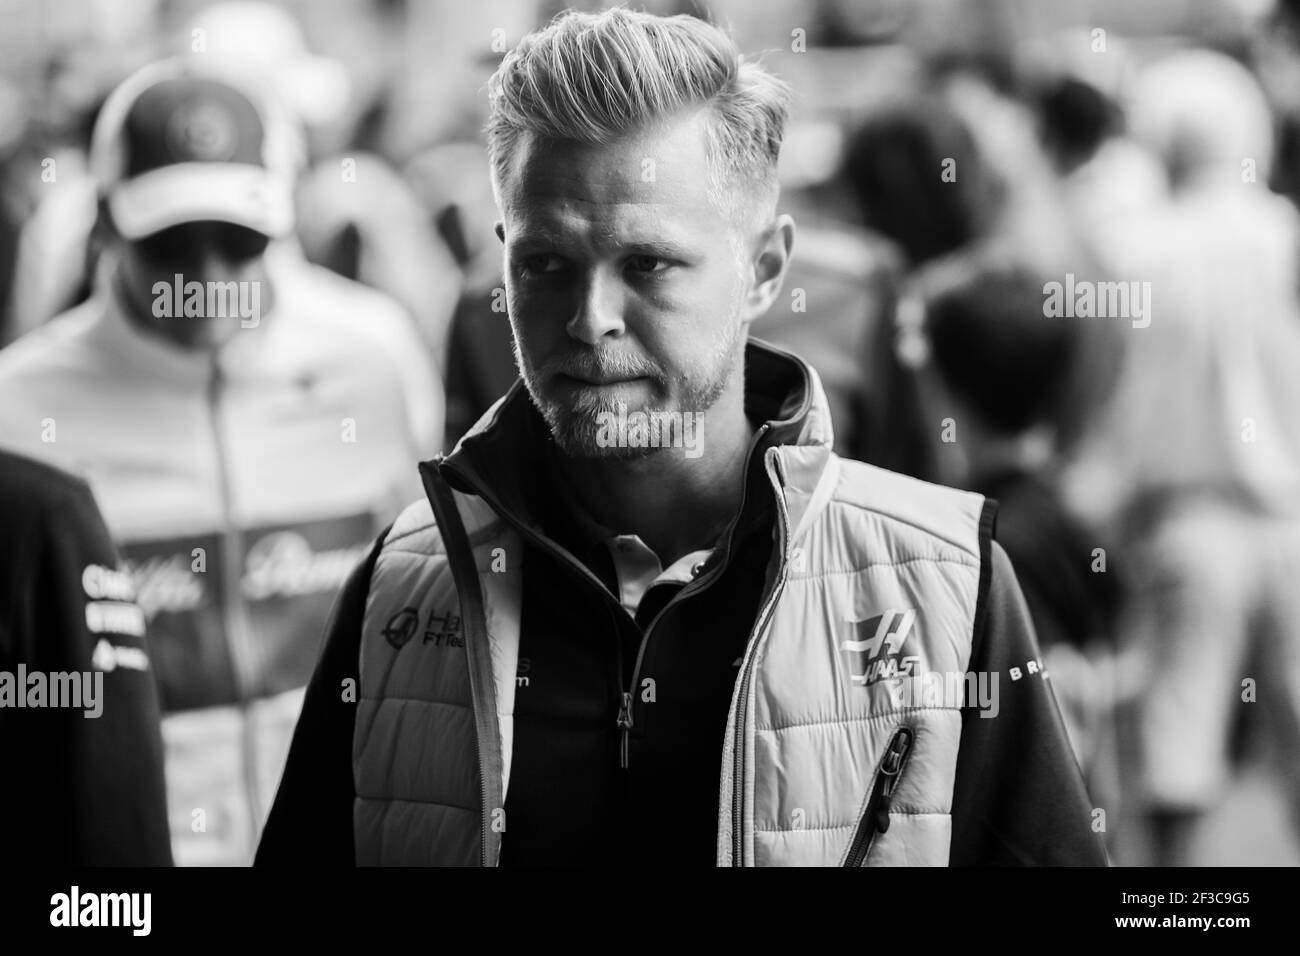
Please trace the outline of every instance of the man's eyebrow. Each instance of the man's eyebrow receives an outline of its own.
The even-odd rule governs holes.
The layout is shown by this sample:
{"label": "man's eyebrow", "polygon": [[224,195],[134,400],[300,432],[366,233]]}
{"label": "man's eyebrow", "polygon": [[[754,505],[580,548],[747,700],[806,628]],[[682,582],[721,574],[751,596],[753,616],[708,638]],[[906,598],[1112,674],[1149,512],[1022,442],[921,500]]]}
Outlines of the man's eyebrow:
{"label": "man's eyebrow", "polygon": [[634,254],[643,255],[650,255],[662,258],[676,258],[681,259],[690,258],[692,254],[687,248],[669,239],[657,238],[656,239],[634,240],[625,243],[623,247]]}
{"label": "man's eyebrow", "polygon": [[560,232],[543,227],[534,227],[515,230],[508,238],[508,244],[543,247],[548,246],[552,247],[564,244],[564,240]]}
{"label": "man's eyebrow", "polygon": [[[688,248],[670,238],[663,237],[621,238],[605,236],[601,244],[616,245],[619,250],[636,255],[651,255],[663,258],[689,258],[693,255]],[[573,237],[566,237],[563,232],[546,227],[533,227],[516,230],[507,240],[512,247],[528,249],[560,249],[568,247],[573,241]]]}

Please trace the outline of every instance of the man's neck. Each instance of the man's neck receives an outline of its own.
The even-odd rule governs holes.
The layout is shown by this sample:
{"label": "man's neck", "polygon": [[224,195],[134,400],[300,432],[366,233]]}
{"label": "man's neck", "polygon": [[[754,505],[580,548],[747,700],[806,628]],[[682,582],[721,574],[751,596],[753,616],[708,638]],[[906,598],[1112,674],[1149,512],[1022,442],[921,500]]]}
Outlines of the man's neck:
{"label": "man's neck", "polygon": [[659,557],[664,568],[689,552],[712,547],[739,509],[743,494],[746,462],[756,429],[744,414],[742,390],[726,393],[704,417],[704,433],[699,436],[700,457],[687,458],[682,447],[661,448],[644,458],[619,460],[563,458],[561,467],[582,504],[598,522],[622,534],[637,534]]}

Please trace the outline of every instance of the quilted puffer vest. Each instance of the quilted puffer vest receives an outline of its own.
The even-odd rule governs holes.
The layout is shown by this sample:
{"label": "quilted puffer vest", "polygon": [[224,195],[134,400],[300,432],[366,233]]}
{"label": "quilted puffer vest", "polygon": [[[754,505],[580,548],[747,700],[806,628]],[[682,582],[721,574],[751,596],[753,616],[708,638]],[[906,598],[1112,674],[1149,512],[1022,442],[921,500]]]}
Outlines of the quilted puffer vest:
{"label": "quilted puffer vest", "polygon": [[[947,865],[949,852],[952,796],[964,705],[976,703],[974,676],[966,673],[987,587],[991,510],[980,495],[935,486],[833,455],[827,440],[768,448],[763,461],[775,494],[778,525],[765,594],[735,683],[720,766],[717,860],[720,865]],[[421,466],[430,500],[409,506],[390,531],[374,566],[363,625],[358,710],[353,748],[355,857],[361,865],[494,865],[510,828],[503,809],[510,776],[513,711],[521,620],[522,543],[519,532],[482,498],[452,490],[438,460]]]}

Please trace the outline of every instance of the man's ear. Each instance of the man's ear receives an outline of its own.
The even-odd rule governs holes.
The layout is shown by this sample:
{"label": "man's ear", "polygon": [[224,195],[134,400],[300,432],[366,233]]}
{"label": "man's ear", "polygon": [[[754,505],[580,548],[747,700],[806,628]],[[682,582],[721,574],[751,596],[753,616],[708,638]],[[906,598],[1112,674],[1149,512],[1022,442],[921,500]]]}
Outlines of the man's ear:
{"label": "man's ear", "polygon": [[786,213],[776,218],[761,236],[748,264],[754,271],[754,281],[747,294],[742,309],[742,320],[748,322],[764,314],[772,305],[780,293],[792,256],[795,229],[792,217]]}

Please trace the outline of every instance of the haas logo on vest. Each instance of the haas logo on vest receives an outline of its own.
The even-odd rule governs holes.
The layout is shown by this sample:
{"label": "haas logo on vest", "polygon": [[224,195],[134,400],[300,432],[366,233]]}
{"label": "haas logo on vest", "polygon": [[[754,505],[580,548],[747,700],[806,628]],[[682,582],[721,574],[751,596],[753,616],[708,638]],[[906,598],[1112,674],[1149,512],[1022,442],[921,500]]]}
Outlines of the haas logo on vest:
{"label": "haas logo on vest", "polygon": [[850,666],[851,680],[854,685],[870,686],[882,680],[911,676],[920,658],[916,656],[903,656],[900,652],[915,623],[916,613],[914,609],[887,609],[880,614],[864,620],[848,622],[853,629],[854,639],[844,640],[839,647],[847,654]]}
{"label": "haas logo on vest", "polygon": [[[462,633],[461,617],[448,611],[440,615],[430,611],[421,642],[422,646],[432,644],[437,647],[464,647],[464,637]],[[381,633],[392,647],[399,650],[409,642],[419,631],[420,613],[418,609],[410,606],[403,608],[389,618]]]}
{"label": "haas logo on vest", "polygon": [[390,617],[381,633],[393,648],[400,649],[412,638],[418,629],[419,619],[419,613],[417,609],[412,607],[405,607]]}

